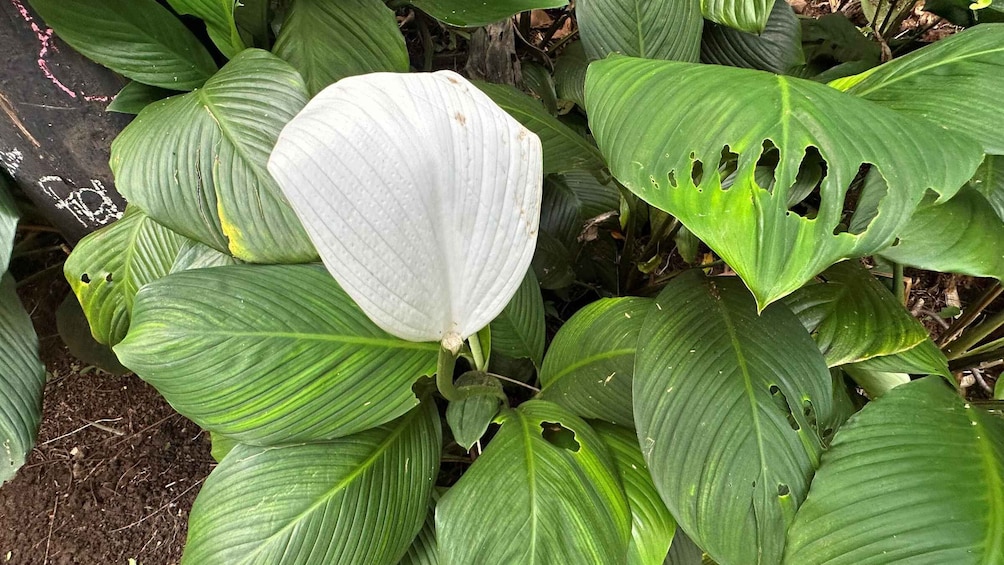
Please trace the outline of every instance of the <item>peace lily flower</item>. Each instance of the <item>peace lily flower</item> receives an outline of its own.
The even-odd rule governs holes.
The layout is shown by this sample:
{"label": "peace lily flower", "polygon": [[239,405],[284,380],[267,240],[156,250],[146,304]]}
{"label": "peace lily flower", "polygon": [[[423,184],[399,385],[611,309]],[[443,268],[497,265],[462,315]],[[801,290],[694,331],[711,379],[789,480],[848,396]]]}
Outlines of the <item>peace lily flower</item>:
{"label": "peace lily flower", "polygon": [[444,71],[420,74],[378,73],[345,78],[321,92],[283,129],[267,165],[307,231],[327,269],[374,323],[392,335],[411,341],[439,341],[455,354],[464,340],[489,324],[513,297],[530,264],[537,236],[542,190],[542,149],[538,138],[457,73]]}

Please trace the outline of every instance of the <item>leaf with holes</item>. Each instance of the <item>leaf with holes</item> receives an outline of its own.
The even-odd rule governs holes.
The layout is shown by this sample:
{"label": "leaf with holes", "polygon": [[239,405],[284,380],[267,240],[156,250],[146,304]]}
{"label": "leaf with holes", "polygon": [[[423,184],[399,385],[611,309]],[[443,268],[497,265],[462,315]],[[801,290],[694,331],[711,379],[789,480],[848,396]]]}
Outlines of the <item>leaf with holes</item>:
{"label": "leaf with holes", "polygon": [[301,225],[266,169],[266,162],[281,129],[304,105],[308,95],[297,71],[280,59],[262,50],[248,49],[238,55],[198,91],[153,103],[144,109],[112,143],[111,164],[119,191],[163,226],[248,262],[275,263],[295,263],[313,261],[317,255]]}
{"label": "leaf with holes", "polygon": [[[982,158],[980,146],[968,138],[947,132],[938,133],[939,143],[906,148],[886,142],[890,139],[921,140],[930,137],[929,124],[816,83],[747,69],[614,57],[591,64],[587,77],[586,100],[592,130],[614,176],[643,200],[673,215],[720,256],[742,277],[762,308],[797,289],[831,264],[846,257],[871,254],[890,244],[929,188],[948,198],[973,174]],[[848,188],[864,163],[873,164],[890,184],[878,206],[878,215],[859,232],[842,232]],[[789,210],[788,196],[803,160],[818,153],[825,163],[818,210],[811,219]],[[766,146],[778,150],[772,191],[758,185],[755,172]],[[723,190],[722,177],[735,181]],[[865,122],[870,126],[864,129],[855,125]]]}
{"label": "leaf with holes", "polygon": [[235,7],[239,2],[232,0],[168,0],[168,2],[175,11],[182,15],[192,15],[202,19],[205,23],[208,35],[219,50],[228,58],[232,58],[245,48],[237,28],[234,16]]}
{"label": "leaf with holes", "polygon": [[[430,400],[398,420],[382,426],[328,442],[274,447],[235,446],[209,476],[192,507],[188,537],[182,563],[202,565],[253,563],[276,565],[395,565],[405,553],[423,523],[439,466],[441,435],[439,418]],[[263,519],[262,510],[267,508],[267,519]]]}
{"label": "leaf with holes", "polygon": [[977,139],[986,153],[1004,154],[1004,102],[999,95],[1004,89],[1004,24],[983,24],[938,41],[907,55],[860,74],[833,82],[832,86],[910,116],[930,121],[928,126]]}
{"label": "leaf with holes", "polygon": [[540,138],[543,151],[543,174],[562,173],[577,169],[600,170],[604,165],[603,159],[596,147],[581,135],[549,114],[539,101],[509,86],[479,82],[475,85],[490,97],[498,105]]}
{"label": "leaf with holes", "polygon": [[881,251],[881,255],[890,260],[923,269],[964,274],[972,276],[986,276],[1004,280],[1004,222],[994,211],[985,197],[974,189],[966,188],[946,203],[938,205],[932,202],[918,210],[901,230],[896,244]]}
{"label": "leaf with holes", "polygon": [[801,25],[790,5],[783,0],[775,0],[764,32],[758,35],[744,32],[725,26],[708,22],[701,37],[700,61],[706,63],[758,69],[785,75],[792,66],[803,62]]}
{"label": "leaf with holes", "polygon": [[542,182],[540,140],[468,81],[450,71],[411,74],[377,73],[345,78],[318,95],[284,129],[267,164],[310,235],[330,273],[369,317],[388,333],[413,341],[439,341],[456,335],[462,340],[484,328],[503,310],[518,289],[531,262],[537,236]]}
{"label": "leaf with holes", "polygon": [[791,526],[784,563],[794,565],[883,565],[891,563],[932,564],[955,563],[1001,563],[1004,546],[1004,422],[976,406],[967,403],[939,378],[930,377],[897,387],[865,407],[837,433],[813,481],[809,494]]}
{"label": "leaf with holes", "polygon": [[384,333],[371,322],[323,268],[313,265],[289,266],[259,266],[239,265],[176,273],[147,285],[136,295],[131,331],[114,349],[122,363],[155,387],[177,410],[207,430],[224,434],[242,443],[262,445],[329,439],[356,433],[399,417],[418,403],[411,387],[420,376],[434,373],[438,349],[437,344],[405,342]]}
{"label": "leaf with holes", "polygon": [[781,560],[786,530],[804,497],[824,447],[818,429],[833,418],[832,382],[822,355],[799,321],[783,303],[770,306],[758,315],[754,300],[735,278],[706,278],[697,270],[675,277],[656,299],[657,308],[650,309],[639,335],[633,390],[635,421],[641,448],[662,499],[684,530],[719,563],[772,564]]}
{"label": "leaf with holes", "polygon": [[583,46],[590,60],[601,59],[612,53],[646,58],[698,62],[703,20],[701,16],[700,0],[658,0],[642,2],[635,0],[577,0],[576,5],[576,17]]}
{"label": "leaf with holes", "polygon": [[655,306],[651,299],[635,297],[599,299],[581,309],[560,328],[552,342],[540,371],[541,391],[540,398],[552,401],[582,417],[600,419],[631,428],[634,421],[631,399],[636,346],[646,315]]}
{"label": "leaf with holes", "polygon": [[844,261],[829,268],[820,275],[820,281],[807,285],[785,298],[784,302],[799,318],[814,338],[830,367],[903,352],[917,345],[928,337],[927,331],[859,261]]}
{"label": "leaf with holes", "polygon": [[100,344],[115,345],[124,338],[129,328],[134,296],[143,285],[168,275],[187,238],[160,225],[135,206],[130,205],[121,219],[87,236],[79,242],[64,264],[64,273],[89,322],[92,335]]}
{"label": "leaf with holes", "polygon": [[491,349],[513,358],[529,358],[538,366],[542,363],[545,345],[545,330],[544,305],[540,289],[533,271],[529,270],[510,302],[491,323]]}
{"label": "leaf with holes", "polygon": [[39,359],[38,339],[29,316],[22,305],[16,293],[14,279],[8,274],[0,274],[0,358],[0,419],[0,485],[12,478],[25,461],[27,455],[34,445],[42,413],[42,396],[46,378],[44,367]]}
{"label": "leaf with holes", "polygon": [[218,70],[209,52],[181,22],[155,0],[30,0],[31,5],[60,38],[85,56],[137,82],[174,90],[191,90],[199,87]]}
{"label": "leaf with holes", "polygon": [[603,440],[615,462],[626,494],[632,517],[632,537],[628,551],[627,565],[662,565],[674,538],[676,523],[658,494],[639,448],[636,434],[631,429],[596,421],[592,426]]}
{"label": "leaf with holes", "polygon": [[445,565],[478,565],[490,563],[619,563],[624,561],[630,536],[630,513],[617,471],[600,436],[584,421],[556,405],[546,401],[532,400],[501,416],[502,426],[483,453],[438,503],[436,522],[441,562]]}
{"label": "leaf with holes", "polygon": [[442,22],[453,26],[464,27],[478,27],[506,19],[521,12],[539,9],[563,7],[568,4],[568,0],[498,0],[475,2],[468,0],[410,0],[410,4]]}
{"label": "leaf with holes", "polygon": [[383,71],[394,72],[407,72],[409,67],[408,53],[393,11],[380,2],[369,0],[340,0],[336,2],[321,0],[296,0],[289,8],[273,49],[276,54],[294,66],[304,78],[310,95],[315,95],[327,86],[347,76]]}

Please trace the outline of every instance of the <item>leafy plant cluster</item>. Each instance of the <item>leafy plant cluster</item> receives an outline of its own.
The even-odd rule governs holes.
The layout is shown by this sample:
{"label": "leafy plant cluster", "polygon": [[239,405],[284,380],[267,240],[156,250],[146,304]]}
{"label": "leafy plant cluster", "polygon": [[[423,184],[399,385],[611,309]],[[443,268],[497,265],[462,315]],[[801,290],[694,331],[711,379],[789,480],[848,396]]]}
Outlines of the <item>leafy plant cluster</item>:
{"label": "leafy plant cluster", "polygon": [[[469,82],[452,72],[412,73],[395,8],[451,34],[564,2],[420,0],[389,7],[379,0],[167,1],[174,12],[202,19],[213,46],[202,44],[171,11],[152,0],[32,0],[32,7],[75,49],[131,79],[108,109],[139,114],[113,143],[111,166],[130,205],[122,219],[82,240],[66,263],[65,272],[97,338],[187,417],[211,433],[217,465],[193,506],[184,563],[472,563],[699,563],[704,556],[723,564],[1000,563],[1004,560],[1004,421],[957,393],[952,373],[1001,356],[1000,315],[974,325],[979,310],[962,315],[939,348],[903,305],[902,265],[1001,279],[1004,274],[1004,24],[983,23],[930,46],[895,44],[896,58],[840,16],[800,21],[785,2],[577,0],[578,38],[532,47],[545,56],[523,64],[523,87]],[[0,412],[30,415],[20,427],[30,437],[38,418],[13,394]],[[972,5],[959,12],[974,22],[997,7]]]}

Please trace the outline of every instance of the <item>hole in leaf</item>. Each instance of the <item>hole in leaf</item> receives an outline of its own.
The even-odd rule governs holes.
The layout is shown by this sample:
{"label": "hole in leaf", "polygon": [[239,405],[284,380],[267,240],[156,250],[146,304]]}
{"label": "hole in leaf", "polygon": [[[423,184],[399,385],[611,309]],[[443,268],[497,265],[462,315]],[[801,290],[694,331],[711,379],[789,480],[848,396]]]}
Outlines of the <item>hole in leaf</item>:
{"label": "hole in leaf", "polygon": [[816,147],[810,146],[806,149],[799,166],[794,183],[788,188],[786,204],[791,211],[807,219],[811,219],[816,217],[820,208],[822,200],[821,192],[823,183],[828,173],[828,165]]}
{"label": "hole in leaf", "polygon": [[694,186],[699,186],[703,178],[704,168],[702,161],[694,159],[691,171],[691,178]]}
{"label": "hole in leaf", "polygon": [[787,420],[790,426],[793,430],[798,431],[800,427],[784,394],[777,385],[771,385],[769,389],[776,406],[780,409],[784,411]]}
{"label": "hole in leaf", "polygon": [[778,496],[781,497],[787,496],[790,494],[790,490],[788,486],[788,485],[781,483],[782,484],[778,484]]}
{"label": "hole in leaf", "polygon": [[729,190],[735,182],[738,169],[739,155],[733,151],[727,144],[723,149],[719,163],[718,170],[721,187],[723,191]]}
{"label": "hole in leaf", "polygon": [[[833,236],[843,232],[860,233],[864,232],[873,219],[877,212],[878,200],[872,202],[873,206],[864,206],[868,209],[872,209],[870,213],[855,213],[862,201],[866,189],[872,191],[881,189],[882,197],[885,193],[885,188],[877,186],[879,181],[884,182],[881,175],[872,174],[872,165],[865,163],[860,166],[857,173],[847,189],[839,216],[840,220],[834,229]],[[851,218],[857,214],[858,222],[854,223]],[[866,214],[872,217],[865,218]],[[872,197],[878,195],[872,193]]]}
{"label": "hole in leaf", "polygon": [[675,188],[679,186],[677,180],[676,181],[675,171],[670,171],[668,175],[668,181],[670,185],[671,186]]}
{"label": "hole in leaf", "polygon": [[110,282],[109,283],[113,282],[113,277],[112,273],[108,273],[105,278],[106,282]]}
{"label": "hole in leaf", "polygon": [[821,437],[822,443],[824,447],[828,447],[830,442],[832,439],[834,432],[833,428],[827,426],[822,432]]}
{"label": "hole in leaf", "polygon": [[803,414],[805,417],[808,424],[811,428],[816,429],[817,425],[817,420],[814,408],[811,399],[807,398],[803,398]]}
{"label": "hole in leaf", "polygon": [[574,452],[579,452],[580,445],[575,436],[575,432],[567,428],[556,422],[545,422],[540,423],[543,439],[556,447]]}
{"label": "hole in leaf", "polygon": [[776,184],[776,171],[780,158],[780,154],[777,148],[772,141],[768,139],[763,142],[760,156],[757,162],[754,174],[756,184],[761,188],[769,192],[773,192]]}
{"label": "hole in leaf", "polygon": [[92,281],[87,273],[83,273],[80,278],[81,282],[85,284],[88,284]]}

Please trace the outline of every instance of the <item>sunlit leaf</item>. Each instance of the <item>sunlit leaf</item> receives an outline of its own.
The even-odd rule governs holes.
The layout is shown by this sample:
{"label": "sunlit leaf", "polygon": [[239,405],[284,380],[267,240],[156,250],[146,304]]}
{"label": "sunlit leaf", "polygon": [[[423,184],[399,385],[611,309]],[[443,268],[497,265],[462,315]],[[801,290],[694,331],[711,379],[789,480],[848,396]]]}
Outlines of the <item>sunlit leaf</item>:
{"label": "sunlit leaf", "polygon": [[393,335],[416,341],[439,341],[452,334],[464,338],[483,328],[502,311],[522,282],[532,257],[537,234],[542,180],[540,140],[455,72],[442,71],[423,74],[376,73],[343,79],[320,93],[285,127],[269,162],[269,169],[296,210],[327,267],[349,295],[376,324]]}

